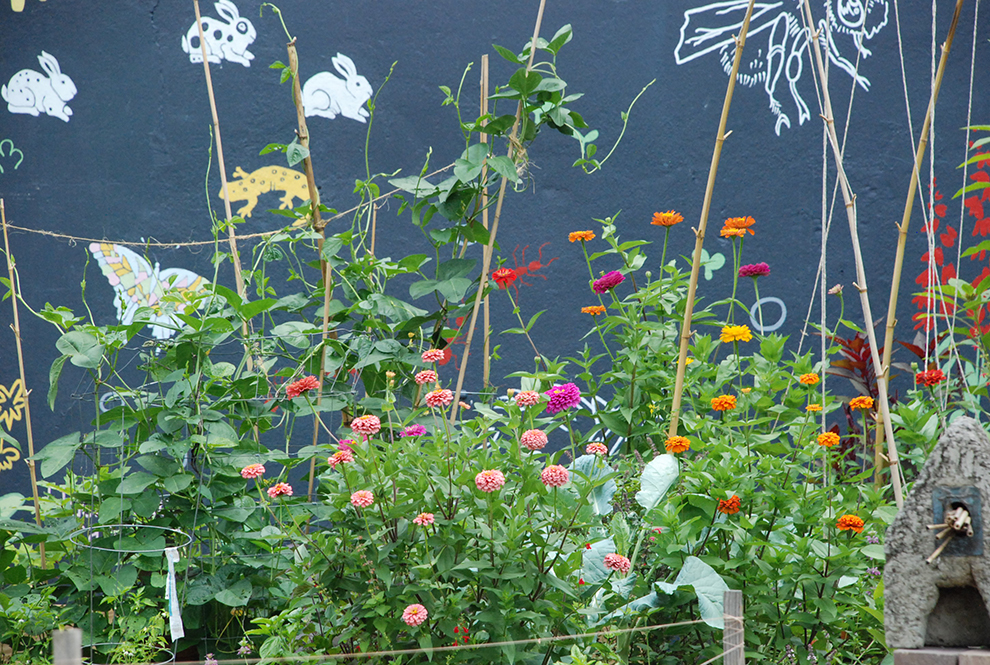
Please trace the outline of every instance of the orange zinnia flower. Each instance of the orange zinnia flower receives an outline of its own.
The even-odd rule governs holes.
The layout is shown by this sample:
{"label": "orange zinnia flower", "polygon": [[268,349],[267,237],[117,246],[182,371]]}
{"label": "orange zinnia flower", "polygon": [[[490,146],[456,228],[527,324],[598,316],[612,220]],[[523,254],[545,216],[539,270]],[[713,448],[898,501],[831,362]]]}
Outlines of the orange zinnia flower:
{"label": "orange zinnia flower", "polygon": [[836,527],[839,530],[851,530],[856,533],[860,533],[863,531],[865,523],[862,519],[857,516],[849,514],[847,514],[840,517],[837,522]]}
{"label": "orange zinnia flower", "polygon": [[711,399],[711,409],[718,411],[726,411],[736,409],[736,397],[732,395],[723,395]]}
{"label": "orange zinnia flower", "polygon": [[816,373],[807,373],[809,374],[804,374],[799,377],[799,383],[806,385],[816,385],[820,380],[820,376]]}
{"label": "orange zinnia flower", "polygon": [[750,228],[756,221],[751,217],[735,217],[726,219],[723,227],[723,231],[727,229],[743,231],[739,236],[743,236],[747,230],[752,236],[756,233]]}
{"label": "orange zinnia flower", "polygon": [[666,212],[654,212],[651,224],[659,226],[669,227],[680,223],[684,220],[683,216],[673,210]]}
{"label": "orange zinnia flower", "polygon": [[590,306],[582,307],[581,310],[582,313],[590,314],[594,316],[604,314],[606,311],[606,307],[599,305],[597,306]]}
{"label": "orange zinnia flower", "polygon": [[595,239],[595,233],[590,230],[585,231],[578,231],[569,233],[568,238],[570,242],[583,241],[589,241]]}
{"label": "orange zinnia flower", "polygon": [[873,397],[861,396],[852,399],[849,403],[850,409],[863,409],[865,410],[873,408],[874,403]]}
{"label": "orange zinnia flower", "polygon": [[725,238],[732,237],[740,237],[745,236],[746,230],[744,229],[735,229],[724,227],[720,231],[720,235]]}
{"label": "orange zinnia flower", "polygon": [[839,435],[833,432],[828,432],[818,435],[817,440],[819,445],[825,447],[831,447],[839,443],[840,439]]}
{"label": "orange zinnia flower", "polygon": [[690,442],[686,437],[680,436],[671,436],[666,440],[665,447],[668,452],[675,453],[680,453],[690,449]]}
{"label": "orange zinnia flower", "polygon": [[809,412],[819,412],[822,410],[822,406],[819,404],[808,404],[806,407],[806,411]]}
{"label": "orange zinnia flower", "polygon": [[728,515],[738,513],[741,507],[741,500],[735,493],[729,500],[719,500],[718,511]]}

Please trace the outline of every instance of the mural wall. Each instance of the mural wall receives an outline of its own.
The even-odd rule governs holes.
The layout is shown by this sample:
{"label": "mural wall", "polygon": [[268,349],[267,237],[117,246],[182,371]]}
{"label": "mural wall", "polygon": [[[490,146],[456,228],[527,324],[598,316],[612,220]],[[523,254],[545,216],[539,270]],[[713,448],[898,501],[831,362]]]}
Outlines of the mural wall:
{"label": "mural wall", "polygon": [[[158,304],[167,291],[200,291],[214,274],[209,246],[169,246],[210,239],[209,207],[223,208],[202,61],[201,28],[215,88],[234,212],[246,219],[238,234],[280,229],[286,218],[272,214],[308,200],[304,175],[277,153],[261,154],[267,143],[289,143],[297,123],[288,88],[268,65],[286,59],[285,34],[277,15],[246,0],[203,2],[199,27],[190,2],[132,1],[99,11],[83,0],[11,0],[0,4],[0,190],[11,225],[58,235],[11,230],[25,300],[36,310],[49,303],[85,313],[84,299],[97,323],[128,322],[138,306]],[[623,128],[620,113],[649,81],[656,79],[631,113],[625,140],[602,171],[589,176],[570,166],[579,156],[567,137],[546,137],[529,156],[528,190],[507,202],[499,238],[506,267],[514,271],[513,295],[526,313],[546,309],[533,338],[562,355],[579,351],[589,324],[579,292],[588,277],[579,246],[567,242],[568,232],[597,226],[591,219],[617,214],[622,236],[663,242],[650,220],[654,211],[676,209],[689,221],[671,231],[671,253],[684,257],[692,249],[716,128],[746,0],[576,1],[548,4],[544,34],[570,22],[575,40],[558,62],[574,89],[586,92],[577,109],[609,146]],[[494,54],[492,43],[518,49],[529,39],[537,2],[463,3],[443,6],[387,0],[334,3],[289,0],[279,5],[299,47],[302,93],[322,202],[341,211],[354,205],[353,181],[365,175],[365,142],[371,171],[415,175],[432,149],[431,165],[451,164],[463,149],[453,108],[441,106],[440,84],[456,88],[468,63],[465,98],[476,99],[480,57],[490,52],[493,82],[512,70]],[[835,181],[824,148],[810,49],[797,0],[757,2],[738,80],[711,218],[713,226],[728,216],[753,215],[758,233],[746,242],[748,258],[770,262],[774,272],[760,282],[764,331],[789,335],[795,348],[815,292],[822,232]],[[884,313],[896,234],[918,131],[927,104],[933,59],[949,25],[951,5],[913,0],[813,0],[814,21],[825,35],[835,119],[847,137],[846,167],[858,196],[861,233],[876,313]],[[965,124],[990,124],[990,17],[979,15],[974,47],[974,8],[964,9],[935,120],[934,166],[922,173],[927,203],[929,183],[936,186],[931,224],[925,225],[925,205],[916,205],[907,259],[920,273],[914,285],[990,275],[990,260],[983,253],[958,261],[958,252],[990,233],[986,190],[963,200],[950,198],[964,184]],[[99,395],[84,375],[67,369],[53,413],[44,405],[57,331],[21,310],[22,335],[27,356],[26,386],[18,376],[9,299],[0,306],[0,428],[24,442],[24,400],[32,399],[36,445],[87,425],[108,395]],[[398,256],[423,249],[421,238],[391,200],[379,212],[378,256]],[[731,241],[708,235],[699,295],[710,300],[725,297],[732,278]],[[837,217],[828,241],[827,282],[851,285],[854,273],[845,218]],[[0,440],[0,491],[29,492],[24,451]],[[532,366],[529,343],[506,335],[493,376]],[[910,339],[930,303],[904,287],[900,338]],[[492,300],[495,332],[517,325],[506,298]],[[144,333],[149,340],[169,338],[179,321],[164,312]],[[442,370],[453,374],[463,350],[463,335],[449,345]],[[379,96],[370,137],[368,103],[396,63]],[[990,178],[988,162],[966,172],[969,181]],[[233,286],[229,264],[216,279]]]}

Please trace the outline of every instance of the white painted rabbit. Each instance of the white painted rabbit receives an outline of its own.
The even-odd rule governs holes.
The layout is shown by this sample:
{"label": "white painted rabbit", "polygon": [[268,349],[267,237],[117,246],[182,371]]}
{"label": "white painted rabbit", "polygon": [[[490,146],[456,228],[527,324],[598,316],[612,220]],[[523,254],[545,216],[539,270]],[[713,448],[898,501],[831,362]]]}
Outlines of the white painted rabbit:
{"label": "white painted rabbit", "polygon": [[56,117],[68,122],[72,113],[71,107],[65,104],[77,94],[77,89],[70,77],[61,73],[57,59],[43,50],[38,59],[43,70],[48,74],[47,78],[41,73],[28,69],[23,69],[12,76],[7,85],[0,87],[0,95],[8,104],[8,110],[12,113],[23,113],[37,116],[41,113]]}
{"label": "white painted rabbit", "polygon": [[344,78],[339,78],[329,72],[320,72],[308,79],[302,89],[302,98],[306,116],[320,116],[332,119],[339,115],[365,123],[370,114],[362,107],[371,97],[373,93],[372,87],[366,78],[357,74],[355,65],[350,58],[338,52],[332,59],[333,66]]}
{"label": "white painted rabbit", "polygon": [[[227,21],[225,22],[209,17],[202,17],[202,23],[208,62],[219,64],[223,58],[250,68],[250,62],[255,56],[247,50],[256,38],[257,34],[253,24],[248,19],[240,17],[236,5],[229,0],[220,0],[214,4],[217,13]],[[203,63],[198,27],[194,21],[187,34],[182,37],[181,44],[183,51],[188,54],[191,63]]]}

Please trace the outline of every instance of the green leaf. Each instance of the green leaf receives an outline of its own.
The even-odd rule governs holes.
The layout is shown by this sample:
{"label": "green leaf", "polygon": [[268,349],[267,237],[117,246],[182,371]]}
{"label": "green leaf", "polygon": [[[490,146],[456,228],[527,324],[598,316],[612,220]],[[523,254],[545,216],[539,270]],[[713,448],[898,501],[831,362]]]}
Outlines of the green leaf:
{"label": "green leaf", "polygon": [[723,606],[724,592],[730,588],[712,567],[697,557],[690,556],[685,559],[684,564],[673,584],[661,582],[656,583],[657,587],[669,594],[674,592],[678,587],[689,586],[693,588],[697,596],[702,619],[710,626],[724,630],[724,613]]}
{"label": "green leaf", "polygon": [[263,148],[258,155],[263,155],[268,154],[272,152],[285,152],[287,147],[285,144],[274,143],[270,143]]}
{"label": "green leaf", "polygon": [[49,379],[50,383],[47,398],[48,405],[50,410],[54,411],[54,402],[56,398],[58,387],[58,383],[65,361],[70,357],[67,355],[63,355],[54,360],[50,368]]}
{"label": "green leaf", "polygon": [[247,605],[252,593],[252,586],[250,581],[246,579],[240,579],[236,583],[229,587],[218,592],[215,597],[218,602],[231,607],[239,607]]}
{"label": "green leaf", "polygon": [[876,544],[869,544],[861,548],[861,553],[870,558],[876,560],[885,560],[884,549],[882,545]]}
{"label": "green leaf", "polygon": [[125,565],[117,570],[111,575],[101,575],[96,577],[96,580],[103,592],[107,596],[118,596],[133,587],[137,580],[137,569],[132,565]]}
{"label": "green leaf", "polygon": [[499,174],[512,182],[519,182],[519,177],[515,165],[509,157],[502,155],[491,157],[488,161],[489,165]]}
{"label": "green leaf", "polygon": [[528,73],[523,69],[519,69],[513,74],[508,83],[509,87],[519,92],[525,98],[535,91],[543,78],[539,73],[531,71]]}
{"label": "green leaf", "polygon": [[59,471],[72,460],[81,444],[80,432],[74,432],[49,443],[34,456],[34,460],[42,459],[41,473],[44,478],[48,478]]}
{"label": "green leaf", "polygon": [[302,161],[310,155],[309,150],[305,147],[298,143],[298,140],[294,138],[292,142],[286,146],[286,153],[288,164],[290,167],[294,166]]}
{"label": "green leaf", "polygon": [[410,285],[409,290],[410,297],[415,300],[435,291],[437,286],[436,280],[427,279],[416,282]]}
{"label": "green leaf", "polygon": [[145,472],[138,471],[127,475],[120,483],[117,492],[124,495],[133,494],[137,494],[143,491],[157,480],[155,476]]}
{"label": "green leaf", "polygon": [[66,333],[56,341],[56,348],[62,353],[69,356],[70,361],[78,367],[95,369],[99,366],[103,353],[103,347],[93,335],[79,330],[74,330]]}
{"label": "green leaf", "polygon": [[465,277],[471,273],[477,262],[475,259],[453,259],[440,264],[437,268],[437,280],[447,280],[460,277]]}
{"label": "green leaf", "polygon": [[469,288],[471,287],[472,281],[466,278],[457,277],[436,283],[436,288],[449,302],[459,302],[464,296]]}
{"label": "green leaf", "polygon": [[620,607],[599,620],[597,624],[607,623],[612,620],[640,613],[646,610],[657,609],[659,605],[660,596],[655,591],[651,591],[650,593],[634,600]]}
{"label": "green leaf", "polygon": [[434,195],[438,192],[438,188],[419,176],[408,176],[406,177],[390,179],[389,184],[404,191],[414,194],[418,198],[423,198]]}
{"label": "green leaf", "polygon": [[591,544],[591,548],[583,550],[583,563],[582,567],[581,578],[585,580],[586,584],[595,585],[600,583],[607,579],[611,572],[604,566],[604,559],[607,554],[617,553],[614,540],[611,536],[609,538]]}
{"label": "green leaf", "polygon": [[297,348],[308,348],[310,345],[310,340],[306,332],[314,332],[318,330],[311,324],[305,322],[295,321],[291,321],[275,326],[271,331],[272,335],[281,339],[288,344]]}
{"label": "green leaf", "polygon": [[520,65],[523,64],[516,54],[501,46],[493,44],[493,48],[506,60],[514,64]]}
{"label": "green leaf", "polygon": [[[613,511],[612,499],[617,490],[616,482],[612,478],[615,474],[611,467],[596,455],[582,455],[572,464],[571,469],[578,472],[587,478],[592,485],[597,485],[588,493],[588,498],[597,515],[608,515]],[[607,478],[603,484],[598,483]]]}
{"label": "green leaf", "polygon": [[636,495],[636,501],[649,512],[657,506],[672,484],[676,481],[679,472],[677,459],[672,455],[666,454],[655,458],[645,467],[641,477],[641,489]]}
{"label": "green leaf", "polygon": [[243,306],[243,308],[239,311],[243,319],[248,320],[259,314],[272,308],[278,301],[270,298],[266,298],[257,301],[253,301]]}

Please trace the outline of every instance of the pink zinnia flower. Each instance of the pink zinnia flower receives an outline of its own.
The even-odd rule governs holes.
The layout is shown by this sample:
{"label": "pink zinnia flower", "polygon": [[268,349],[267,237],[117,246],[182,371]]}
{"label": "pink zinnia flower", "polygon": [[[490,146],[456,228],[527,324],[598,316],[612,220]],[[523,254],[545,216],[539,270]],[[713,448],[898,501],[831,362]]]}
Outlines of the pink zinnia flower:
{"label": "pink zinnia flower", "polygon": [[515,395],[515,401],[517,406],[524,408],[538,404],[541,400],[540,394],[535,391],[529,390],[524,390]]}
{"label": "pink zinnia flower", "polygon": [[414,378],[415,382],[419,385],[423,385],[429,383],[436,383],[438,380],[438,375],[436,371],[432,370],[425,370],[417,373]]}
{"label": "pink zinnia flower", "polygon": [[569,473],[567,469],[560,465],[552,465],[545,468],[541,474],[541,480],[546,487],[560,487],[567,483],[569,479]]}
{"label": "pink zinnia flower", "polygon": [[591,442],[586,447],[586,453],[591,454],[595,454],[601,456],[607,456],[608,452],[608,448],[604,444],[600,442]]}
{"label": "pink zinnia flower", "polygon": [[258,478],[264,475],[266,470],[263,464],[257,463],[244,467],[240,472],[243,478],[248,479]]}
{"label": "pink zinnia flower", "polygon": [[546,410],[551,414],[555,414],[577,405],[580,401],[580,390],[575,384],[571,383],[555,386],[544,393],[550,398]]}
{"label": "pink zinnia flower", "polygon": [[603,294],[614,288],[624,281],[624,277],[619,271],[610,271],[601,277],[595,280],[592,287],[594,292],[598,294]]}
{"label": "pink zinnia flower", "polygon": [[629,559],[619,554],[611,553],[613,554],[607,554],[604,559],[604,564],[606,568],[623,573],[628,573],[631,567],[631,563]]}
{"label": "pink zinnia flower", "polygon": [[484,470],[476,475],[475,482],[479,490],[489,493],[499,490],[505,483],[505,478],[502,472],[497,470]]}
{"label": "pink zinnia flower", "polygon": [[400,438],[421,436],[425,434],[427,430],[423,425],[419,424],[414,424],[407,427],[400,432]]}
{"label": "pink zinnia flower", "polygon": [[422,512],[418,515],[412,520],[414,524],[421,526],[431,525],[435,522],[433,513]]}
{"label": "pink zinnia flower", "polygon": [[426,621],[428,617],[428,612],[424,606],[420,604],[410,604],[404,611],[402,615],[402,619],[408,626],[415,627],[420,625]]}
{"label": "pink zinnia flower", "polygon": [[440,407],[444,407],[452,403],[453,399],[453,393],[448,389],[441,389],[428,392],[425,398],[425,400],[428,406],[435,408]]}
{"label": "pink zinnia flower", "polygon": [[286,389],[286,396],[291,399],[309,391],[315,389],[319,386],[319,380],[314,376],[306,376],[288,385]]}
{"label": "pink zinnia flower", "polygon": [[355,432],[366,436],[370,436],[379,432],[381,428],[381,423],[379,417],[372,415],[365,415],[354,419],[351,423],[351,429]]}
{"label": "pink zinnia flower", "polygon": [[357,444],[354,440],[350,439],[339,440],[338,446],[338,450],[352,450],[352,447]]}
{"label": "pink zinnia flower", "polygon": [[267,492],[270,498],[275,498],[279,496],[291,496],[293,492],[292,488],[288,483],[280,482],[268,488]]}
{"label": "pink zinnia flower", "polygon": [[353,493],[350,498],[350,502],[356,507],[363,508],[371,506],[374,501],[374,496],[371,491],[363,490],[358,490]]}
{"label": "pink zinnia flower", "polygon": [[755,264],[750,264],[741,266],[738,273],[739,277],[750,277],[757,278],[763,276],[768,276],[770,273],[770,266],[766,263],[763,262]]}
{"label": "pink zinnia flower", "polygon": [[437,349],[431,349],[422,353],[422,358],[423,362],[431,363],[436,362],[443,360],[444,354],[443,350]]}
{"label": "pink zinnia flower", "polygon": [[520,440],[523,446],[532,451],[540,450],[545,447],[548,441],[548,437],[543,431],[536,429],[532,429],[522,433]]}
{"label": "pink zinnia flower", "polygon": [[349,448],[339,450],[327,459],[331,469],[335,469],[338,464],[350,463],[354,461],[354,457],[352,452]]}

